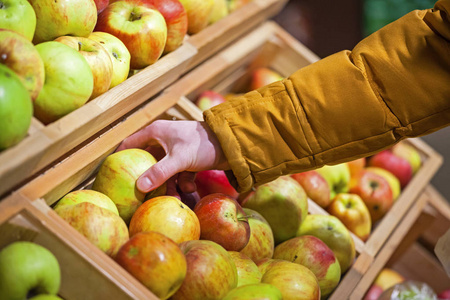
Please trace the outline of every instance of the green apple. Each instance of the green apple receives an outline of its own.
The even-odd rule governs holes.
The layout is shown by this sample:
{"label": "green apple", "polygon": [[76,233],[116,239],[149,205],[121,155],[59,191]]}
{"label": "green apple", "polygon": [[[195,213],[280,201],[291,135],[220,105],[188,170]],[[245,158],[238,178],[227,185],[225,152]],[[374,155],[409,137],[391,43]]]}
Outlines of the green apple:
{"label": "green apple", "polygon": [[215,0],[180,0],[185,9],[187,13],[188,21],[188,34],[195,34],[199,32],[208,26],[212,11],[213,11]]}
{"label": "green apple", "polygon": [[110,56],[112,62],[113,68],[113,72],[110,87],[108,88],[112,88],[116,86],[127,79],[129,73],[130,65],[130,60],[131,58],[130,53],[123,42],[121,40],[109,33],[96,31],[90,34],[88,38],[93,40],[101,44],[107,51]]}
{"label": "green apple", "polygon": [[30,126],[33,112],[31,99],[28,92],[17,75],[10,69],[0,63],[0,147],[0,151],[10,147],[18,143],[25,137]]}
{"label": "green apple", "polygon": [[9,244],[0,251],[0,299],[6,299],[11,300],[20,299],[26,299],[30,291],[36,294],[57,294],[59,290],[61,278],[60,267],[57,259],[49,250],[42,246],[28,241],[19,241]]}
{"label": "green apple", "polygon": [[227,16],[228,14],[228,10],[227,1],[225,0],[214,0],[214,5],[209,19],[209,23],[212,24]]}
{"label": "green apple", "polygon": [[290,239],[277,246],[275,249],[273,257],[275,259],[281,259],[300,264],[306,267],[312,271],[318,280],[322,297],[326,297],[331,294],[331,293],[338,284],[341,276],[340,265],[333,252],[323,241],[316,237],[309,235],[305,235]]}
{"label": "green apple", "polygon": [[44,64],[38,52],[32,42],[27,39],[19,33],[5,29],[0,29],[0,64],[4,64],[12,70],[18,75],[26,89],[28,90],[32,101],[36,99],[43,86],[45,77]]}
{"label": "green apple", "polygon": [[297,181],[288,176],[282,176],[273,181],[259,186],[254,193],[243,203],[243,207],[249,208],[254,210],[261,214],[269,223],[274,235],[275,245],[295,236],[296,232],[303,221],[306,217],[308,210],[307,196],[303,189]]}
{"label": "green apple", "polygon": [[63,299],[55,295],[45,294],[42,294],[29,298],[29,300],[63,300]]}
{"label": "green apple", "polygon": [[328,183],[330,188],[330,199],[333,200],[337,193],[344,193],[348,192],[349,188],[350,178],[351,178],[350,174],[350,170],[347,163],[342,163],[335,165],[326,165],[316,170],[319,174],[323,176]]}
{"label": "green apple", "polygon": [[256,284],[250,284],[243,286],[237,287],[230,291],[222,300],[283,300],[282,295],[279,289],[274,286],[270,284],[264,283],[258,283]]}
{"label": "green apple", "polygon": [[88,63],[82,55],[68,46],[58,42],[51,41],[37,45],[36,47],[44,63],[45,73],[45,80],[44,85],[38,97],[34,103],[35,113],[35,117],[45,124],[53,122],[80,107],[86,103],[91,95],[93,90],[93,75]]}
{"label": "green apple", "polygon": [[117,152],[110,155],[104,160],[94,181],[92,189],[100,192],[110,197],[117,207],[120,215],[128,225],[137,208],[141,205],[145,198],[146,194],[139,191],[136,186],[136,180],[149,168],[156,163],[156,159],[148,152],[140,149],[129,149]]}
{"label": "green apple", "polygon": [[258,267],[252,259],[246,255],[242,253],[234,251],[228,251],[231,257],[235,264],[237,270],[238,278],[238,282],[237,287],[250,284],[260,283],[262,275],[259,270]]}
{"label": "green apple", "polygon": [[308,215],[298,230],[297,236],[311,235],[316,237],[323,241],[333,252],[340,264],[341,274],[345,272],[352,264],[356,255],[354,242],[349,231],[341,221],[336,217],[329,215],[325,215],[311,214],[313,215]]}
{"label": "green apple", "polygon": [[36,15],[33,8],[27,0],[0,0],[0,28],[7,29],[14,31],[24,36],[27,40],[32,41],[35,32],[36,26]]}
{"label": "green apple", "polygon": [[35,34],[33,40],[34,45],[47,41],[51,41],[60,36],[69,35],[83,37],[87,37],[93,30],[97,21],[97,9],[94,0],[66,0],[62,1],[48,0],[28,0],[32,5],[36,15],[37,21]]}

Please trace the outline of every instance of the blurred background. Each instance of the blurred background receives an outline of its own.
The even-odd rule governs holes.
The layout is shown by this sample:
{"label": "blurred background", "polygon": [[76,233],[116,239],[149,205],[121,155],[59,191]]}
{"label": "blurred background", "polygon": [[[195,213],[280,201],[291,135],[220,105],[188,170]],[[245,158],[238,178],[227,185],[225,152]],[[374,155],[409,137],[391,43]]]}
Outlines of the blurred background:
{"label": "blurred background", "polygon": [[[314,0],[290,0],[281,13],[274,18],[277,23],[321,58],[342,50],[351,49],[365,37],[387,24],[415,9],[431,9],[436,1],[432,0],[344,0],[336,1]],[[421,138],[444,157],[444,163],[431,181],[434,186],[446,199],[450,201],[450,126],[434,133]]]}

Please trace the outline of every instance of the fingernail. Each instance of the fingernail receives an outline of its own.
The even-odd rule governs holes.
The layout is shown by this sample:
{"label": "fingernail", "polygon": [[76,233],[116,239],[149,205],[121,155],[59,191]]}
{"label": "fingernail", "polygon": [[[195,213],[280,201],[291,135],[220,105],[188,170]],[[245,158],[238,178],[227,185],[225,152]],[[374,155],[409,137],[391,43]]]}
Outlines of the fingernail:
{"label": "fingernail", "polygon": [[150,190],[152,184],[149,178],[147,177],[143,177],[139,179],[137,183],[139,191],[143,191],[147,192],[146,191]]}

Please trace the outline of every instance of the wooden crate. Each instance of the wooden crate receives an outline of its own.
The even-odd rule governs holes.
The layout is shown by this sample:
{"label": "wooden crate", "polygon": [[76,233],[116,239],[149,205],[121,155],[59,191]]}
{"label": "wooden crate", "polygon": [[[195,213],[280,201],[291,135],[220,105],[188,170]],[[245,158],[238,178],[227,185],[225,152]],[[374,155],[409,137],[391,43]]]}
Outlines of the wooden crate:
{"label": "wooden crate", "polygon": [[164,56],[155,63],[134,75],[121,84],[89,102],[82,107],[51,124],[45,125],[33,118],[32,123],[27,137],[18,144],[0,153],[0,198],[6,196],[8,192],[18,188],[26,182],[66,156],[105,128],[155,95],[172,83],[182,74],[195,66],[229,43],[260,23],[278,13],[288,0],[254,0],[243,7],[237,10],[218,22],[191,36],[187,36],[183,45],[175,51]]}

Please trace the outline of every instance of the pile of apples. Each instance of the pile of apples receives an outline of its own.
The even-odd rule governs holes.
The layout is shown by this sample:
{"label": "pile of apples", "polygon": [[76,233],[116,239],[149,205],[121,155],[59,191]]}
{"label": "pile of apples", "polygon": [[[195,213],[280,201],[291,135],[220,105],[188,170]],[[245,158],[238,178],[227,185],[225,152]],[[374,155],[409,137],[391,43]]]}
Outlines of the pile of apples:
{"label": "pile of apples", "polygon": [[177,49],[183,42],[187,34],[194,34],[224,17],[230,12],[245,5],[250,0],[67,0],[63,1],[45,0],[0,0],[0,101],[0,151],[16,144],[26,136],[33,115],[44,124],[49,124],[73,111],[127,79],[132,74],[154,63],[162,56]]}

